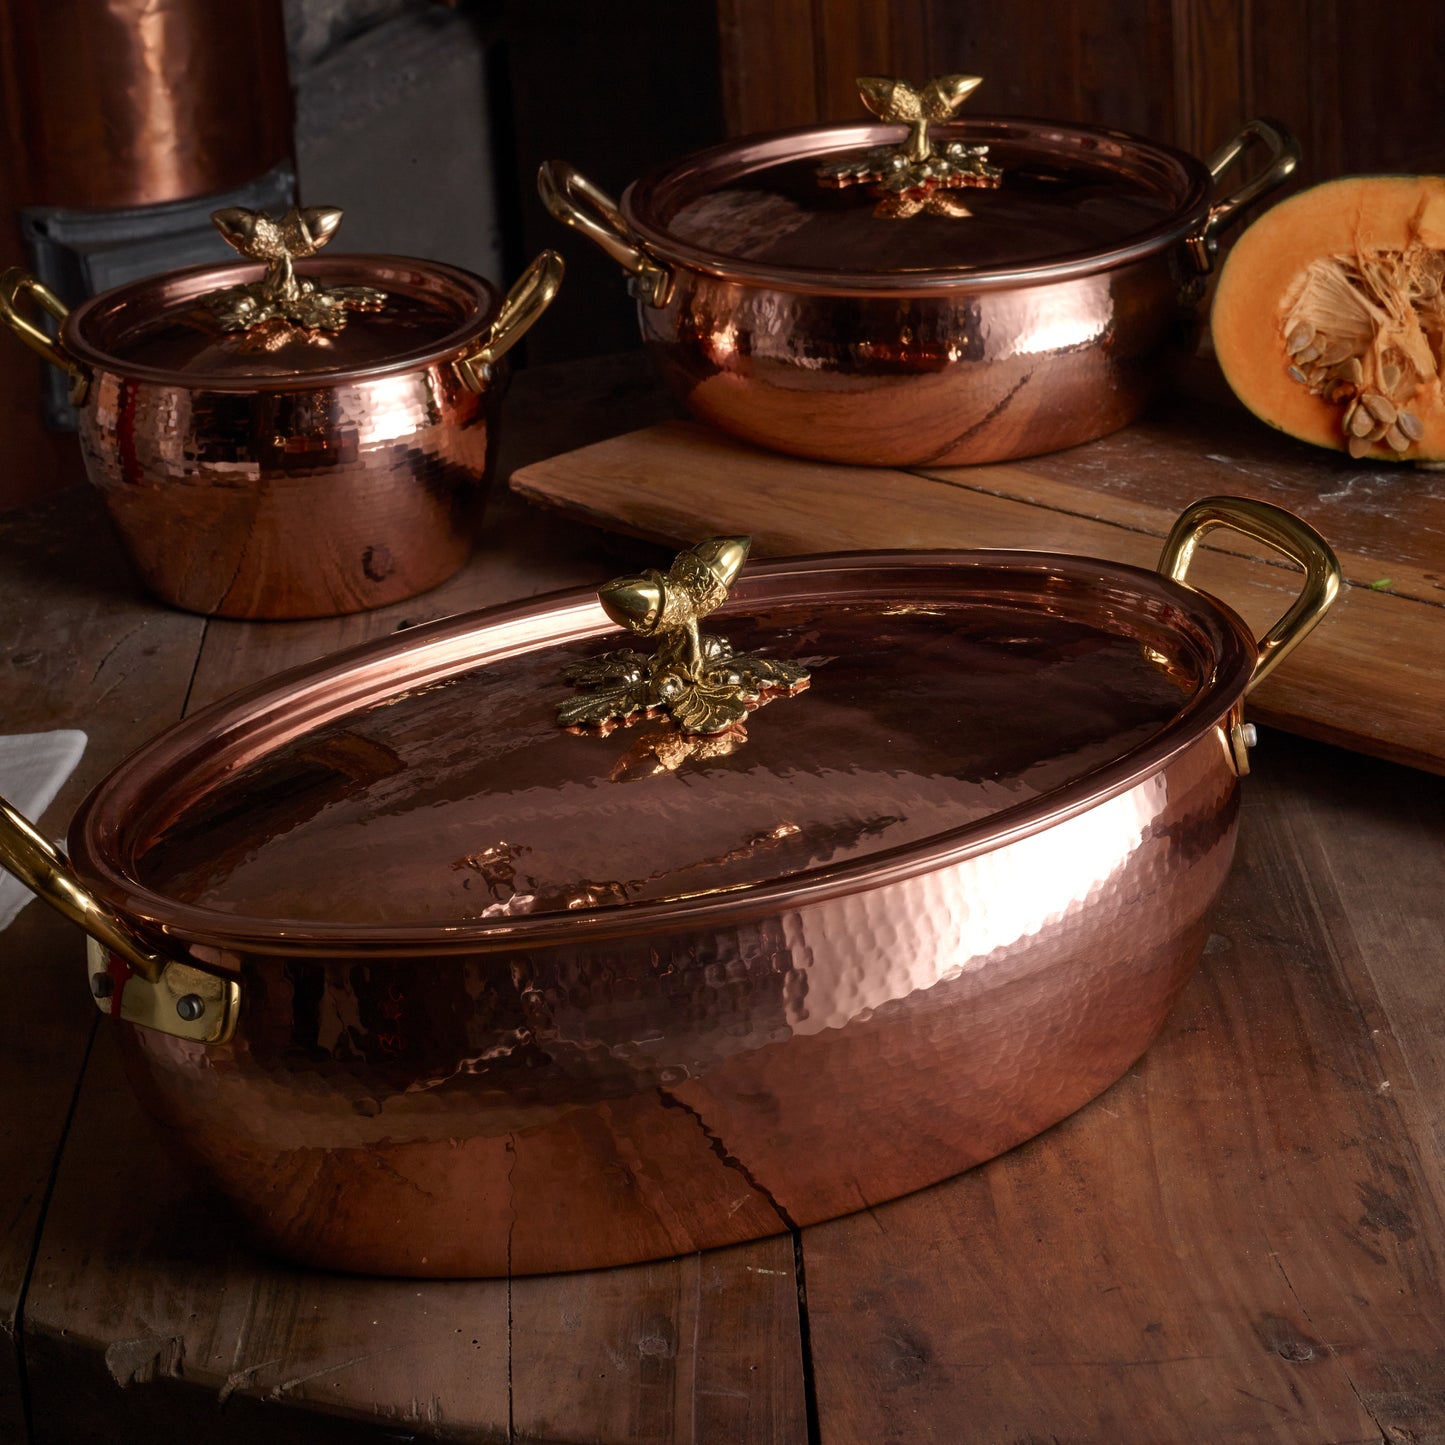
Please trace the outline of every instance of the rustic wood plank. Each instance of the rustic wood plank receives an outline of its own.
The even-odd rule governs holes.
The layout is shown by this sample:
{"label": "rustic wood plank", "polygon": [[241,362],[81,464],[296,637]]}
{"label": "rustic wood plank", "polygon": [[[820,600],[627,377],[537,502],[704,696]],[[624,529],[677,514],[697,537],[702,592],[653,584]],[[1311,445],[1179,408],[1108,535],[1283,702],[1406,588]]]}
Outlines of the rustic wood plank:
{"label": "rustic wood plank", "polygon": [[[99,511],[87,493],[77,490],[0,517],[0,730],[21,734],[80,726],[90,735],[87,750],[76,772],[38,823],[49,836],[60,836],[76,803],[124,751],[144,740],[149,717],[177,718],[202,627],[198,619],[158,611],[142,599]],[[56,914],[32,903],[0,935],[0,962],[7,998],[0,1018],[0,1227],[0,1439],[21,1438],[23,1432],[18,1333],[26,1283],[46,1190],[96,1016],[85,989],[83,942]]]}
{"label": "rustic wood plank", "polygon": [[123,1075],[114,1031],[100,1029],[46,1225],[27,1305],[26,1353],[38,1445],[168,1440],[199,1431],[218,1442],[396,1439],[396,1432],[428,1433],[445,1422],[483,1440],[507,1438],[506,1282],[473,1282],[439,1287],[326,1275],[273,1262],[247,1248],[223,1205],[180,1167],[135,1103]]}
{"label": "rustic wood plank", "polygon": [[[1386,1079],[1380,1039],[1367,1020],[1385,1020],[1337,927],[1355,908],[1303,864],[1318,834],[1299,820],[1339,796],[1328,749],[1270,738],[1299,764],[1276,778],[1262,763],[1248,782],[1240,854],[1203,963],[1160,1038],[1125,1080],[1064,1124],[1006,1156],[932,1190],[802,1234],[822,1438],[838,1442],[932,1439],[916,1422],[967,1421],[967,1438],[985,1445],[1025,1440],[1320,1445],[1437,1440],[1445,1430],[1445,1282],[1442,1278],[1442,1168],[1420,1110],[1411,1117]],[[1360,762],[1394,807],[1424,788],[1438,808],[1445,784],[1381,764]],[[1377,880],[1397,909],[1418,907],[1413,878]],[[1445,873],[1445,834],[1435,834],[1427,851],[1437,873]],[[1445,1098],[1435,1081],[1420,1103],[1437,1114]],[[1389,962],[1402,978],[1411,957],[1392,950]]]}
{"label": "rustic wood plank", "polygon": [[674,1442],[707,1445],[712,1441],[797,1442],[806,1438],[792,1238],[786,1236],[637,1268],[514,1281],[512,1301],[514,1425],[520,1439]]}
{"label": "rustic wood plank", "polygon": [[[1137,437],[1128,431],[1064,454],[1017,464],[916,473],[801,462],[735,444],[693,423],[668,423],[522,469],[511,484],[525,497],[644,536],[679,542],[718,532],[749,532],[760,555],[863,548],[1018,547],[1069,552],[1152,567],[1169,526],[1188,500],[1220,491],[1243,491],[1281,501],[1320,523],[1341,550],[1349,587],[1318,633],[1252,696],[1253,713],[1304,733],[1439,771],[1445,770],[1445,739],[1437,722],[1445,706],[1445,597],[1440,570],[1427,570],[1433,528],[1445,538],[1445,485],[1436,473],[1369,470],[1358,491],[1405,489],[1395,510],[1325,509],[1321,498],[1308,499],[1301,478],[1277,482],[1261,463],[1201,464],[1187,446],[1170,451],[1162,429]],[[1198,584],[1224,598],[1259,631],[1283,612],[1294,595],[1293,570],[1231,534],[1212,532],[1193,575]],[[1371,585],[1390,577],[1386,591]]]}

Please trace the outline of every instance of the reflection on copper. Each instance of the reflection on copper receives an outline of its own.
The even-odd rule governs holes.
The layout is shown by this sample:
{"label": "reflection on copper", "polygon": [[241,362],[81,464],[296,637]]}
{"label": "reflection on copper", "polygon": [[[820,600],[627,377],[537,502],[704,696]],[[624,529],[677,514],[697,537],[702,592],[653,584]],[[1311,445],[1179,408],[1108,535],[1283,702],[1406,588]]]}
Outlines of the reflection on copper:
{"label": "reflection on copper", "polygon": [[132,284],[79,306],[65,322],[64,343],[93,373],[79,429],[86,465],[146,587],[161,599],[192,611],[229,617],[288,618],[355,612],[411,597],[447,579],[466,561],[487,487],[498,382],[479,393],[467,385],[452,362],[488,327],[500,299],[486,281],[438,264],[340,255],[298,265],[344,281],[380,280],[391,294],[386,312],[327,335],[273,320],[254,332],[222,333],[198,300],[255,267],[200,267]]}
{"label": "reflection on copper", "polygon": [[[764,565],[741,577],[718,621],[743,645],[829,661],[793,717],[773,708],[750,717],[748,745],[672,770],[625,758],[648,733],[577,737],[555,728],[549,690],[564,660],[596,650],[606,623],[577,598],[424,627],[307,678],[268,686],[188,721],[132,759],[79,813],[71,843],[78,870],[99,895],[191,957],[234,961],[246,1000],[235,1040],[210,1048],[126,1027],[127,1068],[145,1104],[233,1201],[261,1244],[305,1263],[381,1274],[464,1276],[590,1268],[749,1239],[897,1196],[989,1158],[1070,1113],[1115,1080],[1150,1042],[1197,959],[1234,844],[1238,782],[1224,730],[1257,656],[1243,624],[1191,589],[1108,563],[1021,554],[850,558]],[[312,722],[293,737],[275,719],[303,701]]]}
{"label": "reflection on copper", "polygon": [[0,43],[4,50],[6,85],[13,90],[9,112],[21,130],[12,158],[24,167],[19,186],[25,204],[88,208],[144,206],[232,190],[254,180],[285,160],[291,152],[291,101],[281,0],[227,0],[221,24],[214,5],[198,0],[45,0],[0,6]]}

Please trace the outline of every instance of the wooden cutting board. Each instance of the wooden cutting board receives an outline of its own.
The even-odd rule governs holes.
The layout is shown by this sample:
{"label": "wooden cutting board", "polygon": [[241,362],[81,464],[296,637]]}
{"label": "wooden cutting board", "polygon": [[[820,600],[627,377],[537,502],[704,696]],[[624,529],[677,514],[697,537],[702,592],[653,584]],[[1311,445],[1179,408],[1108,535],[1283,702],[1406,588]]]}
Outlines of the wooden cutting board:
{"label": "wooden cutting board", "polygon": [[[1209,494],[1245,495],[1276,503],[1306,518],[1332,543],[1348,582],[1327,620],[1251,697],[1249,716],[1291,730],[1439,773],[1445,766],[1445,472],[1359,464],[1273,434],[1219,393],[1206,375],[1150,420],[1089,445],[1017,463],[958,468],[872,469],[797,460],[746,447],[692,422],[666,422],[549,459],[517,471],[509,484],[525,498],[610,529],[678,545],[719,533],[752,535],[754,556],[879,548],[997,547],[1052,550],[1153,567],[1173,519],[1190,503]],[[1189,580],[1227,601],[1261,633],[1293,601],[1297,569],[1237,534],[1216,530],[1201,550]]]}

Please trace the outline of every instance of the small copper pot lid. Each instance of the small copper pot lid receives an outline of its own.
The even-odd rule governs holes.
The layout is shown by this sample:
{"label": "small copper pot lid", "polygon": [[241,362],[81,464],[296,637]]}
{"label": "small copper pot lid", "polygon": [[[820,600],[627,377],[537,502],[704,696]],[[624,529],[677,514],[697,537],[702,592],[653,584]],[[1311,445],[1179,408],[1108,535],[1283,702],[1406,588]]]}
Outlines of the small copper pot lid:
{"label": "small copper pot lid", "polygon": [[622,214],[656,257],[701,269],[774,281],[831,279],[839,289],[986,279],[1011,283],[1032,274],[1049,277],[1110,266],[1161,249],[1187,234],[1206,214],[1213,183],[1205,164],[1182,152],[1123,133],[1039,121],[973,117],[936,126],[931,134],[941,148],[983,149],[998,183],[935,192],[948,210],[920,200],[904,215],[891,203],[886,183],[828,183],[825,173],[846,169],[877,149],[899,145],[903,132],[897,125],[862,124],[813,127],[725,143],[643,176],[623,195]]}
{"label": "small copper pot lid", "polygon": [[134,756],[86,802],[71,833],[75,866],[97,895],[147,928],[203,945],[286,953],[381,952],[424,955],[588,939],[763,913],[913,875],[1051,825],[1139,782],[1225,717],[1245,689],[1257,656],[1248,630],[1227,607],[1156,574],[1082,558],[984,553],[872,554],[761,564],[744,574],[727,605],[706,621],[737,648],[806,665],[811,685],[748,715],[744,735],[690,740],[665,718],[580,734],[557,725],[568,666],[618,646],[619,635],[591,594],[570,595],[435,624],[253,690],[194,717]]}
{"label": "small copper pot lid", "polygon": [[484,279],[444,263],[389,256],[329,254],[293,263],[296,276],[319,287],[366,288],[385,297],[377,306],[351,310],[343,327],[333,331],[274,320],[248,329],[225,330],[209,298],[241,285],[259,283],[267,268],[247,263],[190,268],[132,282],[93,298],[72,310],[64,325],[63,342],[77,359],[96,370],[152,382],[223,391],[254,391],[327,384],[408,372],[461,352],[483,332],[500,310],[501,294]]}

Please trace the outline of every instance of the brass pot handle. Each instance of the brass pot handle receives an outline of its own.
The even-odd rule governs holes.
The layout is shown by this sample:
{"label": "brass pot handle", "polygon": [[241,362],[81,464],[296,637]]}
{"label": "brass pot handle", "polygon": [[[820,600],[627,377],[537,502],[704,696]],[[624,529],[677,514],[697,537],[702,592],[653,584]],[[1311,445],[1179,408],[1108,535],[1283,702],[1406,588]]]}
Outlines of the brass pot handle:
{"label": "brass pot handle", "polygon": [[[92,993],[102,1011],[185,1039],[221,1043],[233,1035],[239,1010],[240,984],[149,951],[123,922],[80,882],[65,857],[5,800],[0,797],[0,864],[35,894],[84,930],[90,939]],[[111,954],[123,964],[119,981],[108,966]]]}
{"label": "brass pot handle", "polygon": [[1212,154],[1206,164],[1216,183],[1252,143],[1263,146],[1270,156],[1268,165],[1245,185],[1219,199],[1212,205],[1201,230],[1187,240],[1191,253],[1201,272],[1207,273],[1212,267],[1220,236],[1243,216],[1244,211],[1258,199],[1281,186],[1297,168],[1302,156],[1298,139],[1278,121],[1262,118],[1248,120],[1237,134]]}
{"label": "brass pot handle", "polygon": [[653,306],[664,306],[671,296],[673,279],[670,272],[650,258],[622,215],[615,201],[568,163],[556,160],[543,162],[538,174],[538,192],[553,217],[587,236],[632,277],[630,288],[639,300]]}
{"label": "brass pot handle", "polygon": [[490,369],[526,334],[552,302],[560,286],[565,269],[562,257],[554,251],[546,250],[536,257],[507,293],[498,312],[478,345],[456,363],[465,384],[473,391],[481,392],[491,379]]}
{"label": "brass pot handle", "polygon": [[0,276],[0,316],[22,342],[48,362],[72,377],[72,401],[79,401],[76,391],[84,388],[89,379],[86,369],[68,352],[60,341],[53,339],[40,327],[21,313],[18,304],[23,293],[28,293],[40,308],[62,324],[69,314],[68,309],[48,288],[22,268],[12,266]]}
{"label": "brass pot handle", "polygon": [[1270,547],[1300,566],[1305,574],[1298,598],[1258,642],[1258,657],[1245,692],[1253,691],[1320,621],[1337,596],[1342,576],[1335,554],[1315,529],[1290,512],[1258,500],[1226,496],[1203,499],[1186,509],[1173,526],[1161,553],[1157,571],[1183,584],[1200,538],[1217,526],[1225,526]]}

